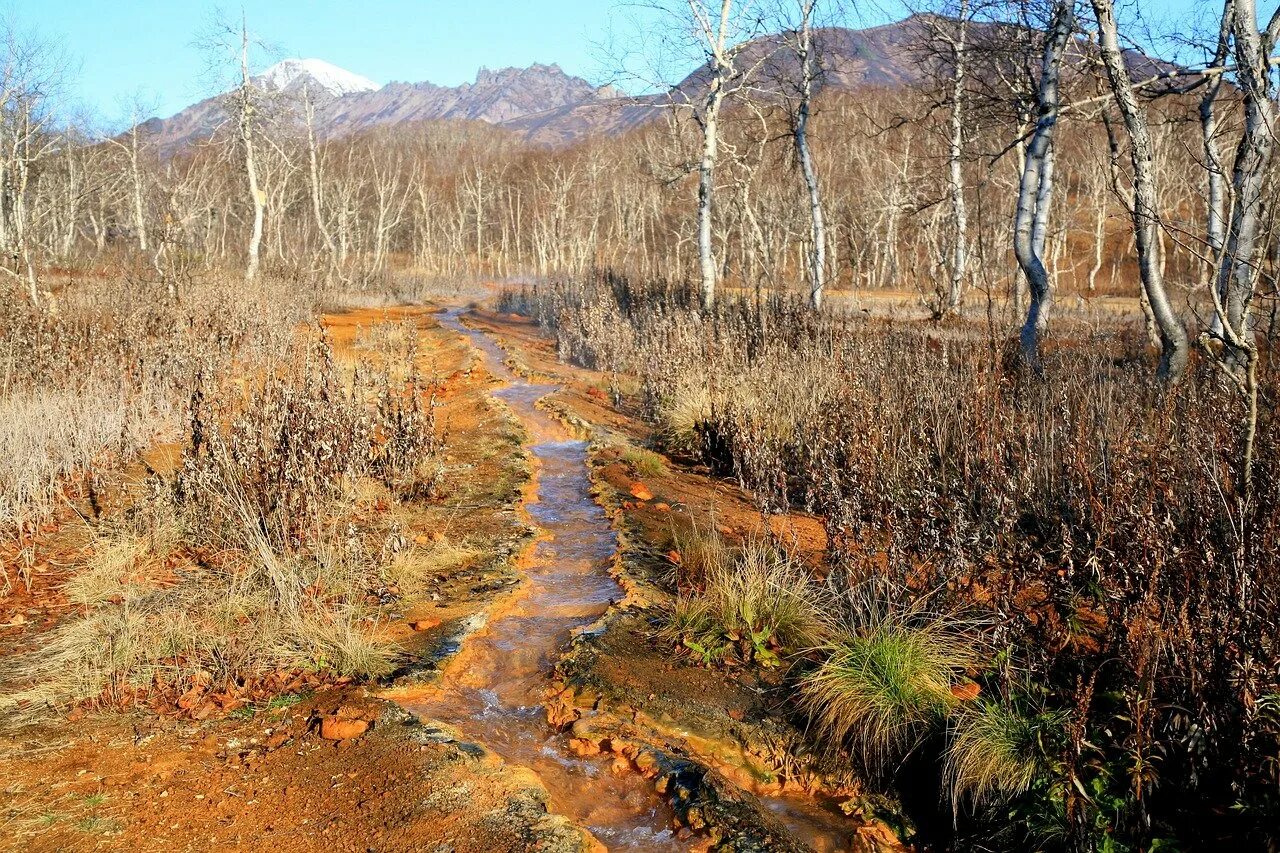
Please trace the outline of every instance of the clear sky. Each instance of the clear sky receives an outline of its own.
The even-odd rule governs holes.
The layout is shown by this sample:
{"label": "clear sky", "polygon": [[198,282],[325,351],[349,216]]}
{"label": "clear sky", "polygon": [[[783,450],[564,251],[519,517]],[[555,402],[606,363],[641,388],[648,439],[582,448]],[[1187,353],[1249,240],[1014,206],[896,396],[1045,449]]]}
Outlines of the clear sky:
{"label": "clear sky", "polygon": [[[453,85],[472,80],[480,67],[524,66],[534,62],[559,63],[566,71],[595,80],[601,77],[603,65],[594,46],[608,39],[613,0],[557,0],[553,2],[515,2],[494,0],[244,0],[250,30],[275,48],[274,57],[264,54],[258,64],[286,57],[317,57],[381,83],[397,80]],[[9,21],[59,45],[72,61],[67,94],[109,121],[123,113],[121,100],[141,92],[159,115],[168,115],[212,93],[203,55],[192,43],[217,7],[238,18],[241,5],[210,0],[10,0],[6,5]]]}
{"label": "clear sky", "polygon": [[[243,0],[251,31],[276,48],[257,65],[285,57],[317,57],[381,83],[398,80],[454,85],[474,79],[477,69],[556,62],[568,72],[601,83],[609,81],[605,45],[634,31],[635,5],[624,0],[359,0]],[[60,46],[70,61],[66,95],[103,121],[114,124],[126,116],[126,100],[139,93],[153,114],[168,115],[214,92],[215,85],[205,72],[205,58],[193,42],[219,4],[209,0],[0,0],[12,23]],[[905,16],[897,0],[874,0],[862,4],[868,24]],[[1182,13],[1209,0],[1129,0],[1149,13]],[[238,17],[241,5],[225,1],[220,8]]]}

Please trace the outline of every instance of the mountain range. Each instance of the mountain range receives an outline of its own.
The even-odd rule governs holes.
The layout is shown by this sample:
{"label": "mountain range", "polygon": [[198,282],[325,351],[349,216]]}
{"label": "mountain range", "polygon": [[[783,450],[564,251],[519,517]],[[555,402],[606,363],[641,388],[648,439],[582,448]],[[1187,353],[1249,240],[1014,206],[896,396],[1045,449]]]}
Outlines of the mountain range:
{"label": "mountain range", "polygon": [[[665,93],[635,97],[622,96],[610,86],[598,87],[551,64],[535,64],[526,68],[480,69],[474,82],[451,87],[428,83],[393,82],[383,85],[318,59],[288,59],[274,65],[254,79],[267,94],[299,95],[304,89],[315,108],[315,125],[318,134],[334,139],[370,128],[429,120],[463,120],[484,122],[504,128],[535,145],[566,145],[593,135],[616,135],[658,116],[661,107],[688,99],[701,89],[709,70],[703,65]],[[815,42],[821,46],[821,87],[850,90],[866,86],[893,88],[919,83],[927,72],[919,49],[929,17],[915,15],[898,22],[865,29],[827,28],[815,31]],[[169,118],[151,118],[140,127],[166,156],[211,136],[226,120],[220,97],[211,97],[186,108]],[[783,35],[766,35],[744,44],[738,55],[739,68],[754,68],[764,84],[787,76],[796,60],[783,46]],[[1137,79],[1173,67],[1130,51],[1131,71]]]}

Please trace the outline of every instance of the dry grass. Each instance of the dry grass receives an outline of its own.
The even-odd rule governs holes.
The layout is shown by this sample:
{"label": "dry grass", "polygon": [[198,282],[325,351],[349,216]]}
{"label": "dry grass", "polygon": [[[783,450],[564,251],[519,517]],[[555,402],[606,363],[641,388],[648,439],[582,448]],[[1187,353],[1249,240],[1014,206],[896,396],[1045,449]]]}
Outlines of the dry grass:
{"label": "dry grass", "polygon": [[440,537],[427,546],[415,545],[395,553],[386,570],[386,578],[410,595],[422,593],[429,588],[429,582],[441,575],[451,575],[460,569],[473,565],[485,556],[483,549],[467,543],[455,541],[446,537]]}
{"label": "dry grass", "polygon": [[98,464],[135,455],[157,439],[174,435],[178,427],[177,409],[162,394],[132,391],[117,383],[95,380],[76,387],[20,389],[0,398],[0,530],[27,528],[51,516],[62,500],[67,483],[90,475]]}
{"label": "dry grass", "polygon": [[737,659],[769,666],[779,665],[783,654],[800,650],[819,641],[822,634],[822,597],[802,567],[766,543],[752,542],[735,551],[725,550],[712,559],[709,552],[702,553],[704,585],[699,592],[679,596],[668,616],[662,632],[709,663]]}
{"label": "dry grass", "polygon": [[[366,605],[366,596],[384,586],[382,562],[356,541],[339,551],[334,545],[309,554],[274,552],[261,534],[248,530],[235,541],[223,540],[216,566],[191,564],[163,585],[153,582],[146,568],[160,563],[177,540],[126,532],[101,538],[94,554],[66,585],[70,596],[82,610],[46,635],[39,650],[11,657],[3,665],[3,682],[17,687],[0,695],[0,708],[27,715],[88,700],[118,701],[155,687],[183,691],[194,686],[210,688],[247,680],[278,669],[337,673],[341,675],[379,676],[392,670],[396,653],[373,636],[377,610]],[[165,520],[163,530],[191,529],[197,520],[189,516]]]}
{"label": "dry grass", "polygon": [[121,601],[143,588],[154,586],[165,572],[163,562],[179,545],[185,534],[181,521],[173,513],[152,511],[148,524],[116,524],[114,529],[95,531],[92,554],[64,586],[64,592],[70,602],[84,608],[91,609],[105,603]]}
{"label": "dry grass", "polygon": [[629,446],[622,451],[620,458],[626,464],[639,476],[643,478],[657,478],[665,475],[667,471],[667,465],[662,456],[648,449]]}
{"label": "dry grass", "polygon": [[396,533],[359,511],[356,494],[378,491],[383,505],[429,493],[438,477],[437,442],[428,385],[390,356],[345,376],[322,339],[256,361],[259,372],[242,385],[208,376],[187,386],[189,435],[181,468],[171,482],[153,481],[153,493],[122,517],[102,523],[94,532],[93,552],[66,582],[65,592],[78,611],[44,636],[41,649],[10,657],[2,663],[0,707],[20,719],[83,701],[130,702],[154,694],[233,689],[275,672],[300,670],[334,676],[376,677],[392,671],[397,652],[376,635],[391,572],[405,577],[406,566],[394,564]]}
{"label": "dry grass", "polygon": [[964,704],[952,718],[945,757],[944,776],[954,810],[959,811],[963,802],[979,805],[1012,798],[1024,793],[1044,771],[1044,757],[1061,737],[1063,721],[1061,715],[1027,714],[1007,702],[981,701]]}

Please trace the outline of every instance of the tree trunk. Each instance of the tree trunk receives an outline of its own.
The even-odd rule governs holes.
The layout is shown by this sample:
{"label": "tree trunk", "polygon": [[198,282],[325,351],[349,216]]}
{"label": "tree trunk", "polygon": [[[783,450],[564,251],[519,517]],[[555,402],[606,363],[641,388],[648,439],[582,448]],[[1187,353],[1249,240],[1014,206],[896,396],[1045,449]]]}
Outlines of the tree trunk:
{"label": "tree trunk", "polygon": [[957,313],[962,300],[968,260],[967,229],[967,212],[964,194],[962,161],[963,151],[963,91],[966,68],[966,47],[968,0],[961,0],[958,19],[958,33],[953,43],[952,104],[950,120],[949,155],[949,178],[952,204],[953,240],[949,290],[946,305],[946,313]]}
{"label": "tree trunk", "polygon": [[796,51],[800,66],[801,80],[800,99],[794,127],[794,139],[796,151],[808,196],[810,212],[810,233],[811,245],[809,249],[808,270],[810,289],[810,304],[816,310],[821,310],[825,285],[825,269],[826,231],[820,189],[808,137],[808,124],[810,116],[814,72],[813,61],[812,16],[816,0],[801,0],[801,25]]}
{"label": "tree trunk", "polygon": [[247,24],[242,24],[241,75],[239,129],[250,198],[253,206],[253,223],[247,252],[246,281],[251,282],[256,278],[259,262],[260,245],[262,239],[265,202],[265,195],[259,186],[253,139],[254,101],[248,62],[248,41]]}
{"label": "tree trunk", "polygon": [[703,143],[699,169],[697,224],[697,240],[701,281],[700,287],[701,303],[704,310],[710,310],[714,304],[718,273],[713,251],[712,236],[712,221],[715,165],[718,151],[718,115],[721,103],[721,84],[718,79],[712,82],[712,92],[708,95],[706,112],[702,119]]}
{"label": "tree trunk", "polygon": [[1176,382],[1185,370],[1188,354],[1187,332],[1168,299],[1164,284],[1161,245],[1159,237],[1159,212],[1153,164],[1153,146],[1145,116],[1139,107],[1119,43],[1117,22],[1111,0],[1091,0],[1099,28],[1099,41],[1102,60],[1129,137],[1133,182],[1132,218],[1141,280],[1147,305],[1157,330],[1161,347],[1161,356],[1158,374],[1165,381]]}
{"label": "tree trunk", "polygon": [[324,244],[327,255],[329,272],[334,272],[337,259],[337,253],[333,238],[324,220],[322,198],[322,190],[314,127],[314,110],[309,97],[309,87],[304,87],[304,107],[306,120],[312,207],[313,217]]}
{"label": "tree trunk", "polygon": [[1059,0],[1054,7],[1052,20],[1046,36],[1038,94],[1039,118],[1025,156],[1015,217],[1014,252],[1021,270],[1026,278],[1030,293],[1027,315],[1020,334],[1020,342],[1024,360],[1035,369],[1040,370],[1039,340],[1046,321],[1051,295],[1049,276],[1043,261],[1044,236],[1047,229],[1048,210],[1052,196],[1053,166],[1052,143],[1059,110],[1058,86],[1062,57],[1075,24],[1071,2]]}
{"label": "tree trunk", "polygon": [[1235,0],[1232,18],[1237,68],[1236,81],[1244,102],[1244,129],[1237,151],[1232,177],[1234,204],[1217,283],[1219,312],[1229,329],[1225,330],[1230,350],[1239,362],[1245,338],[1249,336],[1248,319],[1258,271],[1258,247],[1265,179],[1274,146],[1276,113],[1271,94],[1269,45],[1258,31],[1255,0]]}

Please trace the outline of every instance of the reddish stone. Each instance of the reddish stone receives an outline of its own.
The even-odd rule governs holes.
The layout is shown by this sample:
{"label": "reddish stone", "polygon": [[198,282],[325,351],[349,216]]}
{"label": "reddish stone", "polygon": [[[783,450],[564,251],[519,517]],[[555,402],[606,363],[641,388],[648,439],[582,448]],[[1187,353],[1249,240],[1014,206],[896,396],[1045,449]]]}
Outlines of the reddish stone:
{"label": "reddish stone", "polygon": [[321,721],[320,736],[325,739],[338,741],[352,739],[362,735],[369,729],[369,723],[365,720],[330,717]]}
{"label": "reddish stone", "polygon": [[630,494],[638,500],[643,501],[649,501],[653,499],[654,495],[644,483],[636,481],[630,488]]}

